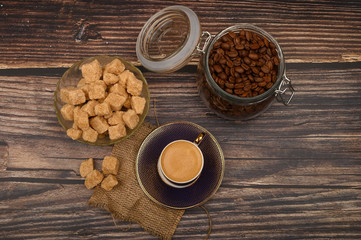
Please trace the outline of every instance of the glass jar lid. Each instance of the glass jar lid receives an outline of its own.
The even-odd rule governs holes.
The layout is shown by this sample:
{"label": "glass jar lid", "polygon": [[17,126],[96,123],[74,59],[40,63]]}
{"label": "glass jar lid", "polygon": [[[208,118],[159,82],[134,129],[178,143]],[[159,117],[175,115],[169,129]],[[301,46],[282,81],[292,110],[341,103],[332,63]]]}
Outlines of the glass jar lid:
{"label": "glass jar lid", "polygon": [[201,37],[201,29],[199,20],[196,14],[189,8],[182,6],[171,6],[161,10],[154,15],[146,22],[138,36],[136,46],[136,53],[139,60],[144,67],[154,72],[172,72],[178,70],[190,61]]}

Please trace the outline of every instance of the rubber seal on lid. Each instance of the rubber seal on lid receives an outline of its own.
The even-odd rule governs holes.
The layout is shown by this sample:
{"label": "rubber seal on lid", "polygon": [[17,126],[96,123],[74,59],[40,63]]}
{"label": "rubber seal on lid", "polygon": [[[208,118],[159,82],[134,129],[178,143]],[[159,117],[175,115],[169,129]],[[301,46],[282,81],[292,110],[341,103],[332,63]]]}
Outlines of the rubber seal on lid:
{"label": "rubber seal on lid", "polygon": [[198,17],[191,9],[183,6],[171,6],[166,8],[165,8],[154,15],[146,22],[138,36],[136,46],[137,57],[143,66],[148,69],[155,72],[172,72],[178,70],[190,61],[199,41],[201,34],[201,29]]}

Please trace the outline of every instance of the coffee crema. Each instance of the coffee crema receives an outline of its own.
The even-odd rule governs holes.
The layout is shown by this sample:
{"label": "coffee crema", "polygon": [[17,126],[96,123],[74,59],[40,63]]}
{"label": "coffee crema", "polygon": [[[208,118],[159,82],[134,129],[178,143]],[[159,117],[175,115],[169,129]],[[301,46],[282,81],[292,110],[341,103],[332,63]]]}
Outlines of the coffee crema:
{"label": "coffee crema", "polygon": [[161,159],[161,167],[166,177],[173,181],[178,182],[185,182],[193,180],[198,174],[202,168],[202,154],[198,148],[192,143],[187,141],[177,141],[168,145],[163,151]]}

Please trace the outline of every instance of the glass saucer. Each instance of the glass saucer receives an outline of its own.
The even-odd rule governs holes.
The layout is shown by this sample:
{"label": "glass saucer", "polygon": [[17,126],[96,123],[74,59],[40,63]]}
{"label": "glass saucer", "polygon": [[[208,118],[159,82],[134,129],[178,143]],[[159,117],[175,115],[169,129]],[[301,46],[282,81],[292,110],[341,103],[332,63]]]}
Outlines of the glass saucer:
{"label": "glass saucer", "polygon": [[[218,189],[222,181],[224,172],[224,156],[221,148],[214,136],[201,126],[190,122],[171,122],[157,128],[148,135],[143,142],[139,150],[136,161],[136,175],[141,188],[148,197],[155,202],[169,208],[178,209],[186,209],[201,205],[208,201],[215,193]],[[158,173],[157,168],[157,164],[159,156],[163,148],[169,143],[175,140],[182,139],[194,141],[201,132],[207,133],[198,147],[202,150],[204,157],[204,167],[198,180],[193,184],[186,188],[175,188],[170,186],[163,182]]]}

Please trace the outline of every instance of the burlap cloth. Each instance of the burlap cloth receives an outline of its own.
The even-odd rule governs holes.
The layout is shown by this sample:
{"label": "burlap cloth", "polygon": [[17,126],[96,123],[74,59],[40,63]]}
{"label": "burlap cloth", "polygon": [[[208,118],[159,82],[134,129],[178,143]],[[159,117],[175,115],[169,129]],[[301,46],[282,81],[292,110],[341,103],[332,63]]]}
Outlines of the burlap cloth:
{"label": "burlap cloth", "polygon": [[137,154],[141,144],[147,135],[156,127],[145,121],[136,132],[129,138],[114,145],[111,156],[115,156],[120,161],[120,165],[117,177],[119,184],[110,191],[106,191],[98,186],[95,190],[89,201],[89,205],[105,209],[116,218],[123,221],[139,223],[145,230],[161,239],[171,239],[185,210],[176,210],[160,206],[149,199],[144,193],[140,187],[136,177],[135,165]]}

